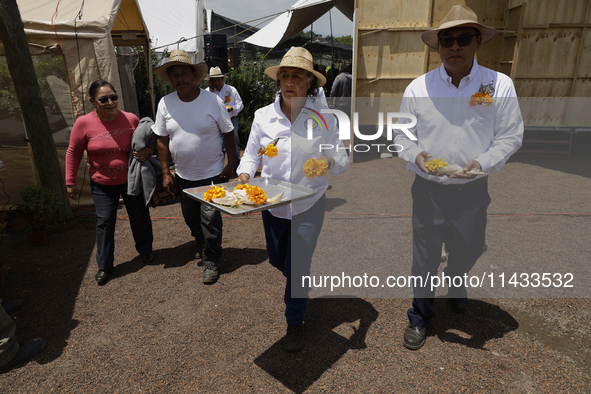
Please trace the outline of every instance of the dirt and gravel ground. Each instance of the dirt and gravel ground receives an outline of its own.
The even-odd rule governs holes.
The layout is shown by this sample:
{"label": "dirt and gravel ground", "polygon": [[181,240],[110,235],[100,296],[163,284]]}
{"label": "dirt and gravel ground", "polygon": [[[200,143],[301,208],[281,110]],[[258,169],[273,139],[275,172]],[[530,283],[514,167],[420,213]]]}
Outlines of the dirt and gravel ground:
{"label": "dirt and gravel ground", "polygon": [[[0,257],[6,268],[6,283],[0,287],[2,298],[23,298],[27,305],[14,315],[20,341],[39,336],[47,341],[47,349],[28,364],[0,376],[0,393],[198,393],[291,392],[402,393],[409,392],[556,393],[591,392],[591,306],[588,298],[502,298],[502,291],[469,301],[469,310],[461,316],[453,313],[444,299],[436,299],[436,315],[425,346],[418,351],[409,351],[400,344],[410,298],[311,298],[306,318],[307,345],[303,351],[289,355],[282,350],[281,341],[285,331],[283,312],[284,277],[268,264],[260,215],[225,218],[221,277],[215,285],[202,285],[200,262],[189,258],[193,245],[177,204],[152,209],[155,242],[155,262],[145,266],[135,251],[128,222],[117,220],[115,277],[103,287],[96,284],[94,218],[81,218],[52,226],[46,246],[31,248],[23,234],[12,234],[8,252]],[[487,236],[488,250],[478,263],[485,266],[521,268],[536,266],[555,271],[566,265],[579,268],[577,285],[588,293],[591,223],[591,156],[587,146],[577,145],[573,158],[518,155],[490,180],[491,207]],[[360,155],[346,174],[331,179],[322,242],[338,256],[373,226],[371,250],[358,257],[359,266],[392,265],[398,274],[410,274],[411,257],[410,187],[413,178],[399,158],[383,159]],[[92,211],[78,209],[79,216]],[[119,216],[127,216],[123,207]]]}

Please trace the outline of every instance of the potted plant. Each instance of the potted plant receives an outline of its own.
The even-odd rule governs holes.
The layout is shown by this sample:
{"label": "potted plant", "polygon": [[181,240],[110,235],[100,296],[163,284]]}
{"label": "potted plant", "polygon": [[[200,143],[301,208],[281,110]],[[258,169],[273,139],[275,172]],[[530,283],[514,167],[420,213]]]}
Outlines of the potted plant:
{"label": "potted plant", "polygon": [[28,228],[27,232],[30,243],[34,246],[39,246],[46,243],[47,229],[47,224],[51,223],[59,218],[63,210],[62,204],[59,200],[55,191],[51,189],[40,186],[31,186],[21,191],[21,195],[22,203],[18,206],[23,211],[28,223]]}

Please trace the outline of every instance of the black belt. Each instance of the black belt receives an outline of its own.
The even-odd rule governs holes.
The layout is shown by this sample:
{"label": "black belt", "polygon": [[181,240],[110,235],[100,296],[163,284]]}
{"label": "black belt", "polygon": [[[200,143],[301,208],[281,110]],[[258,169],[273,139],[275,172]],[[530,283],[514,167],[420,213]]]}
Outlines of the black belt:
{"label": "black belt", "polygon": [[448,190],[459,190],[468,189],[480,186],[486,185],[488,180],[488,176],[485,176],[466,183],[458,184],[443,184],[438,182],[430,181],[418,175],[416,175],[417,178],[428,183],[429,185],[442,188]]}

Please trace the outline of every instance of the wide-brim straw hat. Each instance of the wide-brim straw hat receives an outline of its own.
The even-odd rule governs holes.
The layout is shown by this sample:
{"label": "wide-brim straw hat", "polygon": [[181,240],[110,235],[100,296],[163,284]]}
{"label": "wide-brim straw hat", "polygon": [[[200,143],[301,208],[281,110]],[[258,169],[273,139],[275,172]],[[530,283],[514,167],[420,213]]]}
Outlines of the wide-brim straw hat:
{"label": "wide-brim straw hat", "polygon": [[186,51],[182,50],[172,50],[168,62],[161,66],[154,69],[153,72],[158,76],[170,84],[170,79],[167,70],[170,67],[178,65],[184,65],[192,67],[196,71],[197,75],[197,79],[196,83],[202,82],[207,74],[207,66],[204,62],[196,64],[192,63],[189,56]]}
{"label": "wide-brim straw hat", "polygon": [[321,87],[326,83],[326,78],[320,72],[313,70],[313,58],[309,51],[302,47],[291,47],[289,51],[283,56],[279,65],[270,67],[265,70],[265,73],[274,80],[277,80],[277,72],[282,67],[293,67],[302,69],[311,73],[318,79],[318,86]]}
{"label": "wide-brim straw hat", "polygon": [[438,33],[443,30],[458,27],[472,27],[476,28],[480,31],[482,38],[482,44],[487,43],[495,37],[497,33],[497,29],[483,25],[478,22],[478,18],[475,12],[465,5],[454,5],[441,22],[440,28],[433,29],[423,33],[421,37],[425,44],[434,49],[438,49]]}
{"label": "wide-brim straw hat", "polygon": [[226,78],[227,76],[221,71],[220,67],[216,66],[215,67],[211,67],[209,71],[209,76],[204,79],[208,80],[211,78]]}

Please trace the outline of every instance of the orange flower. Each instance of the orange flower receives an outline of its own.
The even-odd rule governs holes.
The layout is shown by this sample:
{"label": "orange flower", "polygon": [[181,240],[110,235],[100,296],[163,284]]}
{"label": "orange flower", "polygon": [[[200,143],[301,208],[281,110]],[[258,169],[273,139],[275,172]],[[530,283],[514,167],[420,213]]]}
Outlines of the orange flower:
{"label": "orange flower", "polygon": [[212,187],[204,193],[204,197],[205,201],[211,202],[214,198],[220,198],[225,197],[225,191],[223,187],[221,186],[216,186],[212,185]]}
{"label": "orange flower", "polygon": [[320,177],[326,174],[328,168],[328,164],[323,160],[312,158],[304,162],[303,169],[304,173],[307,178],[312,178],[317,176]]}
{"label": "orange flower", "polygon": [[256,206],[262,204],[267,201],[267,197],[264,191],[258,186],[250,186],[250,187],[246,189],[250,200],[255,202]]}
{"label": "orange flower", "polygon": [[247,190],[252,186],[248,184],[241,184],[237,185],[234,189],[235,190],[243,190],[241,189]]}

